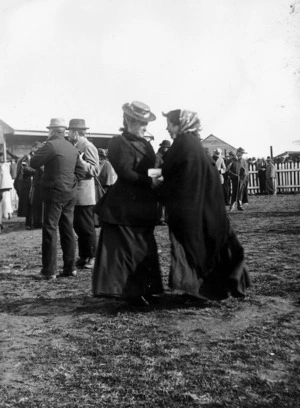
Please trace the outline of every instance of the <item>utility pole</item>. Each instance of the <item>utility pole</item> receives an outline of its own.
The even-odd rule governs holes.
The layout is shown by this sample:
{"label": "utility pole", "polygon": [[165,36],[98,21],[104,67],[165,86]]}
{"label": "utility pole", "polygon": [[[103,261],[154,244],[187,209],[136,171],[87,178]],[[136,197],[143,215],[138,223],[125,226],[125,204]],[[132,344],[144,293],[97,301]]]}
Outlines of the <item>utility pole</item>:
{"label": "utility pole", "polygon": [[4,133],[3,125],[0,125],[0,143],[2,143],[3,149],[3,162],[5,163],[7,160],[6,146],[6,142],[5,138]]}
{"label": "utility pole", "polygon": [[274,147],[270,146],[270,156],[273,160],[273,148]]}

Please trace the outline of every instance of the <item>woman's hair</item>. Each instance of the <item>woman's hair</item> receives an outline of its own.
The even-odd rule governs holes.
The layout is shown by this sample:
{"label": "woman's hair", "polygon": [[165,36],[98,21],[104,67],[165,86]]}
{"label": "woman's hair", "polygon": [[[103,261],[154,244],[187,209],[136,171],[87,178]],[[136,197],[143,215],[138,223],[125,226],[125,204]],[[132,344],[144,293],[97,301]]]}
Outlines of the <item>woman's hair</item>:
{"label": "woman's hair", "polygon": [[194,132],[197,136],[200,140],[201,139],[200,134],[201,129],[201,125],[200,120],[196,112],[191,111],[187,110],[180,110],[176,109],[178,110],[173,110],[168,112],[167,114],[163,113],[163,116],[167,117],[168,121],[174,125],[178,125],[179,127],[179,133],[185,133]]}
{"label": "woman's hair", "polygon": [[175,110],[169,111],[167,114],[163,113],[163,116],[167,117],[167,118],[172,124],[173,125],[179,125],[180,123],[180,114],[181,110],[177,109]]}

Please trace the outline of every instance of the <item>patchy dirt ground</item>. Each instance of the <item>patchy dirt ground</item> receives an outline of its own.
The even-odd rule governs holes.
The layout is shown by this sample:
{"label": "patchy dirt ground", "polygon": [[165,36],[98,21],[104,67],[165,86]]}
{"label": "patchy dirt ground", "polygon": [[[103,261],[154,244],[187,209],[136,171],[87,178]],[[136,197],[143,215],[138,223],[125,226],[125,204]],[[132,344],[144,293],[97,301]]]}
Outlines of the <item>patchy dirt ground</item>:
{"label": "patchy dirt ground", "polygon": [[167,227],[157,227],[156,232],[166,292],[158,304],[148,310],[130,309],[124,302],[91,298],[91,273],[81,270],[77,278],[66,278],[51,282],[38,280],[41,267],[41,230],[24,230],[24,220],[16,218],[4,222],[4,228],[0,238],[0,343],[0,407],[193,407],[295,407],[300,405],[300,386],[299,381],[300,345],[299,338],[300,316],[299,310],[300,254],[300,195],[252,196],[245,212],[233,212],[228,214],[246,253],[247,264],[252,280],[252,286],[246,299],[241,301],[230,299],[220,302],[205,302],[182,304],[178,294],[170,292],[166,286],[169,264],[169,243]]}

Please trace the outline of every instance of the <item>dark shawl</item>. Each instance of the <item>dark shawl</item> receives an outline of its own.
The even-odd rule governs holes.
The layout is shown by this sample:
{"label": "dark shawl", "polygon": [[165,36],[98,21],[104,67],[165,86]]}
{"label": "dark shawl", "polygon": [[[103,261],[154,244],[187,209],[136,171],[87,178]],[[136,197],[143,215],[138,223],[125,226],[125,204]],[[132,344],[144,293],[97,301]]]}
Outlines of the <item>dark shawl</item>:
{"label": "dark shawl", "polygon": [[[241,277],[245,272],[243,266],[243,250],[230,226],[225,207],[223,193],[218,171],[212,159],[206,154],[198,137],[195,133],[178,134],[164,158],[164,162],[162,166],[163,184],[158,190],[166,206],[169,227],[176,238],[185,249],[187,261],[196,271],[198,276],[216,286],[223,286],[236,295],[243,295],[245,287],[249,285],[249,280],[242,277],[242,286],[240,294],[236,293],[239,289]],[[232,285],[236,288],[228,289],[228,277],[237,281]]]}

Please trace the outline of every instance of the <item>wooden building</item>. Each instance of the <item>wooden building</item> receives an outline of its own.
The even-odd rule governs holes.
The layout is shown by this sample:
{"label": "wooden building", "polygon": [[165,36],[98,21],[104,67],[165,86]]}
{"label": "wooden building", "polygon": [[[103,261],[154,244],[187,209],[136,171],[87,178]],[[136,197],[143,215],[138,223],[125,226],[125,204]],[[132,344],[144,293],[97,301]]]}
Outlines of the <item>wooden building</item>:
{"label": "wooden building", "polygon": [[274,156],[274,159],[289,159],[293,161],[298,160],[300,160],[300,151],[286,151],[276,156]]}
{"label": "wooden building", "polygon": [[229,151],[234,151],[232,152],[236,153],[237,148],[234,147],[215,136],[211,134],[209,136],[202,140],[202,144],[205,149],[208,149],[208,152],[212,155],[214,151],[218,148],[222,148],[222,155],[224,158],[227,154],[228,156]]}
{"label": "wooden building", "polygon": [[[46,140],[48,136],[48,130],[36,131],[38,130],[20,130],[14,129],[0,119],[0,161],[8,161],[12,159],[17,159],[30,152],[32,146],[34,142],[38,141],[42,142]],[[98,148],[102,148],[106,149],[109,141],[112,137],[118,134],[104,133],[97,133],[87,132],[86,135],[89,140]],[[147,140],[153,140],[153,136],[148,136]],[[67,130],[66,132],[66,138],[67,136]]]}

